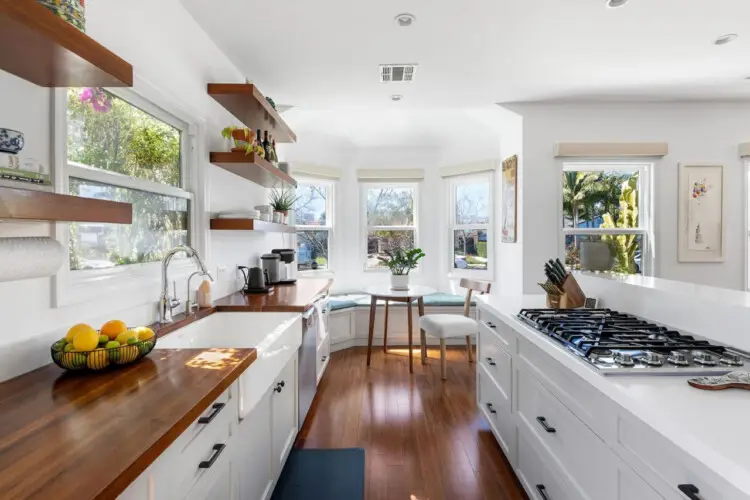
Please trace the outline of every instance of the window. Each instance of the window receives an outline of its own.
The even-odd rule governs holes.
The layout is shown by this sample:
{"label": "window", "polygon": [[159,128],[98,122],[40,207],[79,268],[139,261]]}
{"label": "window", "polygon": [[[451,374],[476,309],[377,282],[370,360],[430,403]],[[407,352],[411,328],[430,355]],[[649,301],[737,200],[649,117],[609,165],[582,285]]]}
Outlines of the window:
{"label": "window", "polygon": [[110,269],[130,264],[140,264],[160,261],[165,253],[175,246],[189,243],[190,193],[186,190],[183,145],[188,125],[129,91],[119,91],[125,98],[100,88],[69,88],[66,95],[67,160],[64,166],[64,182],[68,193],[72,195],[131,203],[133,207],[133,221],[131,225],[96,223],[71,223],[68,240],[70,269],[74,271]]}
{"label": "window", "polygon": [[296,194],[298,198],[295,204],[295,216],[297,231],[297,258],[299,270],[324,270],[329,269],[329,251],[332,229],[332,198],[333,186],[330,182],[310,180],[298,180],[298,184]]}
{"label": "window", "polygon": [[490,268],[492,215],[493,210],[492,173],[478,174],[454,177],[449,179],[450,235],[452,246],[450,263],[453,270],[459,272],[466,271],[476,275],[481,271],[489,272]]}
{"label": "window", "polygon": [[365,209],[366,233],[366,257],[365,270],[385,269],[386,267],[377,257],[386,256],[386,252],[396,248],[410,249],[416,247],[416,184],[363,184],[363,197],[366,204]]}
{"label": "window", "polygon": [[650,274],[648,254],[650,220],[649,203],[649,187],[650,165],[622,164],[567,163],[563,165],[562,182],[562,230],[566,265],[574,269],[608,270],[629,274]]}

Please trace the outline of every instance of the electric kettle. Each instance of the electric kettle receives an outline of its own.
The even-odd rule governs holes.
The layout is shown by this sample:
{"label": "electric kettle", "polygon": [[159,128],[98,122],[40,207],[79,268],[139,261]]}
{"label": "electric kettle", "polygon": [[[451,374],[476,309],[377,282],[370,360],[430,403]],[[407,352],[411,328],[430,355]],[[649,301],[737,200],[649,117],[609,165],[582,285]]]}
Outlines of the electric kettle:
{"label": "electric kettle", "polygon": [[[268,285],[268,273],[258,267],[249,268],[244,266],[238,266],[245,279],[245,285],[243,289],[244,293],[268,293],[274,289]],[[244,273],[246,269],[248,273]]]}

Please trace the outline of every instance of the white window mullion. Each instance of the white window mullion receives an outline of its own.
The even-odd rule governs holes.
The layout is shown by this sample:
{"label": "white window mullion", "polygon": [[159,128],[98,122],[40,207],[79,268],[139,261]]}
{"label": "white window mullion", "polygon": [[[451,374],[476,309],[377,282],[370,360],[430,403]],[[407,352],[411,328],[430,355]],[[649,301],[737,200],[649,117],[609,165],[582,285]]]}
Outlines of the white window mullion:
{"label": "white window mullion", "polygon": [[193,194],[180,188],[147,180],[131,177],[120,173],[107,171],[72,162],[68,162],[66,168],[66,176],[115,186],[141,191],[168,196],[188,199],[192,199]]}

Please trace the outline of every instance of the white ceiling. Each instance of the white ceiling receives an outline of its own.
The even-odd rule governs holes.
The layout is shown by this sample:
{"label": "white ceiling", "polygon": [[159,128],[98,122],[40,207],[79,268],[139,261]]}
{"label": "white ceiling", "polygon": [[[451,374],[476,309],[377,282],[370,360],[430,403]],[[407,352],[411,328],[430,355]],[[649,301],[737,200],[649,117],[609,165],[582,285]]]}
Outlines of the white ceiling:
{"label": "white ceiling", "polygon": [[[529,100],[606,99],[669,100],[692,99],[750,99],[750,56],[750,0],[632,0],[620,9],[606,9],[603,0],[371,0],[279,0],[266,2],[241,0],[181,0],[197,21],[245,74],[278,102],[310,109],[357,105],[390,109],[394,107],[460,107]],[[379,84],[378,63],[419,63],[419,69],[414,84]],[[410,29],[397,27],[392,18],[403,11],[413,13],[418,19]],[[738,32],[740,39],[724,46],[714,46],[714,38],[728,32]],[[390,94],[404,94],[402,103],[391,103]]]}

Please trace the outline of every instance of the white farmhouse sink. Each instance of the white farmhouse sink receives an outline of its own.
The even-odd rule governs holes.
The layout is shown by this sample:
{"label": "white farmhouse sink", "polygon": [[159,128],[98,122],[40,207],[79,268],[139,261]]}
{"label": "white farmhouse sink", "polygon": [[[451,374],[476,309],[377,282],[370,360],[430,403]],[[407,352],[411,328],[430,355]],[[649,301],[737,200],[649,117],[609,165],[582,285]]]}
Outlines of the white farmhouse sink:
{"label": "white farmhouse sink", "polygon": [[242,312],[235,313],[218,312],[183,327],[159,339],[155,349],[206,348],[255,348],[257,352],[257,360],[239,377],[240,399],[240,419],[244,418],[263,395],[292,357],[296,355],[302,341],[302,322],[300,313]]}

